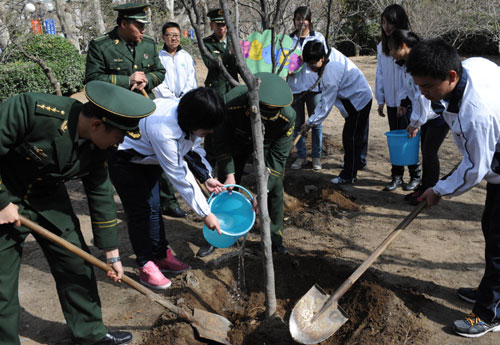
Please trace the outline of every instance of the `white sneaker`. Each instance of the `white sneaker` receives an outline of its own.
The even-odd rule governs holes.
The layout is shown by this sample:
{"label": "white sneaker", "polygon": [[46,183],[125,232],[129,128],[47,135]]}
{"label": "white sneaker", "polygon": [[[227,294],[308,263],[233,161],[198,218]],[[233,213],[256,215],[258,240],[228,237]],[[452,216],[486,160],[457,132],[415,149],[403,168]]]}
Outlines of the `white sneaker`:
{"label": "white sneaker", "polygon": [[297,170],[302,168],[302,166],[306,164],[306,158],[299,158],[301,157],[297,158],[295,162],[291,165],[291,169]]}
{"label": "white sneaker", "polygon": [[312,166],[313,170],[320,170],[322,169],[321,158],[312,158]]}

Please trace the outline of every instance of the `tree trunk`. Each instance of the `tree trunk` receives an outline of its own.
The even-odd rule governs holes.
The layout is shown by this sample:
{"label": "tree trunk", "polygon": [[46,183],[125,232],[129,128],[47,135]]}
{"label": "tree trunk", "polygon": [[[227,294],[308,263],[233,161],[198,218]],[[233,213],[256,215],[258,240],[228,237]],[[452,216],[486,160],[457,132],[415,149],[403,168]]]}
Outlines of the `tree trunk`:
{"label": "tree trunk", "polygon": [[167,15],[167,21],[174,21],[175,16],[174,11],[174,0],[165,0],[165,4]]}
{"label": "tree trunk", "polygon": [[0,49],[3,50],[6,48],[10,40],[10,35],[8,29],[6,14],[5,9],[6,1],[0,1]]}
{"label": "tree trunk", "polygon": [[94,18],[95,16],[95,23],[97,31],[99,35],[104,34],[106,31],[106,26],[105,26],[101,8],[100,1],[98,0],[91,0],[91,6],[93,13]]}
{"label": "tree trunk", "polygon": [[80,51],[80,46],[79,42],[78,33],[73,19],[71,13],[67,7],[65,0],[55,0],[56,8],[56,12],[60,22],[62,31],[67,39]]}
{"label": "tree trunk", "polygon": [[255,157],[254,162],[257,168],[257,195],[261,225],[261,244],[264,253],[263,264],[265,269],[266,289],[266,315],[268,318],[276,313],[276,305],[275,282],[270,227],[270,219],[268,211],[267,194],[268,170],[265,165],[263,141],[264,143],[264,138],[259,107],[258,86],[258,82],[247,66],[239,45],[239,36],[235,29],[236,27],[230,18],[231,18],[227,0],[220,0],[221,7],[223,8],[224,15],[235,54],[239,71],[244,81],[248,88],[248,93],[254,152]]}

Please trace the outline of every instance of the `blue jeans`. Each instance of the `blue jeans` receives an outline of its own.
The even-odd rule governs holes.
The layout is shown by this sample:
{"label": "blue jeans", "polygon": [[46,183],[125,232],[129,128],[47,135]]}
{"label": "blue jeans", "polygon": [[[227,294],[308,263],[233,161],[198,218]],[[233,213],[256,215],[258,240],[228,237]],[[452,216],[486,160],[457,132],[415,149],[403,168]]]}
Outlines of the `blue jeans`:
{"label": "blue jeans", "polygon": [[155,165],[149,165],[135,164],[123,159],[119,158],[110,162],[109,167],[109,171],[111,179],[122,202],[125,213],[126,213],[129,237],[133,250],[136,256],[136,262],[141,267],[149,261],[166,257],[166,252],[168,244],[165,234],[160,203],[159,179],[162,172],[161,166]]}
{"label": "blue jeans", "polygon": [[[294,133],[294,137],[296,137],[305,121],[305,106],[307,106],[308,116],[310,117],[314,112],[316,106],[321,100],[321,92],[309,92],[297,102],[294,101],[304,93],[302,93],[293,95],[294,100],[293,107],[296,113],[296,117]],[[320,125],[311,129],[312,133],[312,158],[321,158],[322,142],[322,126]],[[306,158],[307,154],[305,143],[305,136],[303,136],[296,145],[298,158]]]}

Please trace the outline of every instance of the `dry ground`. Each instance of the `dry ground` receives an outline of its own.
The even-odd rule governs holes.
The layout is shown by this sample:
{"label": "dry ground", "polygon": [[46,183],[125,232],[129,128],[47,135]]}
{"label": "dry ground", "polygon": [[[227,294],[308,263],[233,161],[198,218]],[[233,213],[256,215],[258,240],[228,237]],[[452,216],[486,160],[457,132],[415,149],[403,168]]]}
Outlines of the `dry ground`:
{"label": "dry ground", "polygon": [[[324,124],[326,155],[323,160],[323,170],[315,173],[309,168],[298,171],[288,170],[285,183],[287,195],[285,242],[290,249],[290,256],[275,257],[276,280],[279,318],[267,322],[263,320],[264,303],[260,248],[257,230],[250,234],[245,253],[246,289],[239,290],[237,285],[238,259],[231,254],[236,248],[221,250],[203,260],[194,256],[202,242],[201,224],[194,216],[186,220],[168,219],[166,223],[167,236],[174,251],[194,268],[189,272],[171,277],[174,285],[162,294],[179,305],[201,308],[225,315],[236,325],[230,336],[233,344],[294,344],[288,333],[288,318],[295,303],[315,282],[331,293],[398,224],[413,208],[401,200],[405,192],[401,190],[390,193],[382,191],[383,185],[389,180],[390,166],[384,133],[388,128],[387,119],[378,116],[374,104],[370,118],[370,144],[367,168],[359,173],[357,183],[339,188],[328,186],[328,180],[339,171],[342,155],[340,142],[343,119],[335,109]],[[462,196],[442,201],[437,207],[423,212],[392,245],[340,302],[352,318],[335,335],[321,344],[466,344],[491,345],[500,343],[500,334],[492,334],[473,340],[454,336],[450,324],[471,310],[471,306],[456,297],[456,287],[475,286],[482,276],[484,245],[480,227],[480,219],[486,186],[482,184]],[[111,283],[98,273],[105,324],[111,328],[131,331],[135,337],[133,344],[211,344],[196,337],[191,327],[132,289]],[[20,298],[22,307],[21,330],[22,344],[70,344],[70,338],[57,298],[53,281],[41,251],[31,237],[26,244],[20,278]],[[84,195],[79,182],[68,183],[88,243],[92,243]],[[124,222],[120,226],[120,250],[128,274],[137,279],[136,269]],[[443,175],[461,159],[449,136],[440,150]],[[373,87],[376,64],[375,57],[353,58]],[[198,62],[198,77],[201,81],[205,73],[202,63]],[[304,186],[317,185],[318,191],[306,194]],[[100,255],[96,248],[92,247],[93,254]],[[119,218],[123,221],[125,215],[120,211]],[[253,182],[248,177],[246,183],[251,186]]]}

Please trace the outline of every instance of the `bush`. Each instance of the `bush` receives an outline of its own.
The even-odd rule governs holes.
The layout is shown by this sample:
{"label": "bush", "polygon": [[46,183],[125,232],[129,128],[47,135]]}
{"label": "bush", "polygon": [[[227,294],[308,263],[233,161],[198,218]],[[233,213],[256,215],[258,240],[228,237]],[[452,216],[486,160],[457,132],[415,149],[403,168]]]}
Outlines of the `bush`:
{"label": "bush", "polygon": [[[22,47],[27,53],[42,59],[52,70],[53,75],[58,81],[63,95],[69,95],[82,89],[85,70],[85,57],[79,54],[78,50],[68,41],[64,38],[52,35],[38,34],[31,37]],[[31,92],[56,93],[44,72],[38,64],[30,60],[14,46],[4,52],[6,58],[4,64],[0,65],[0,101],[15,94],[25,92]]]}

